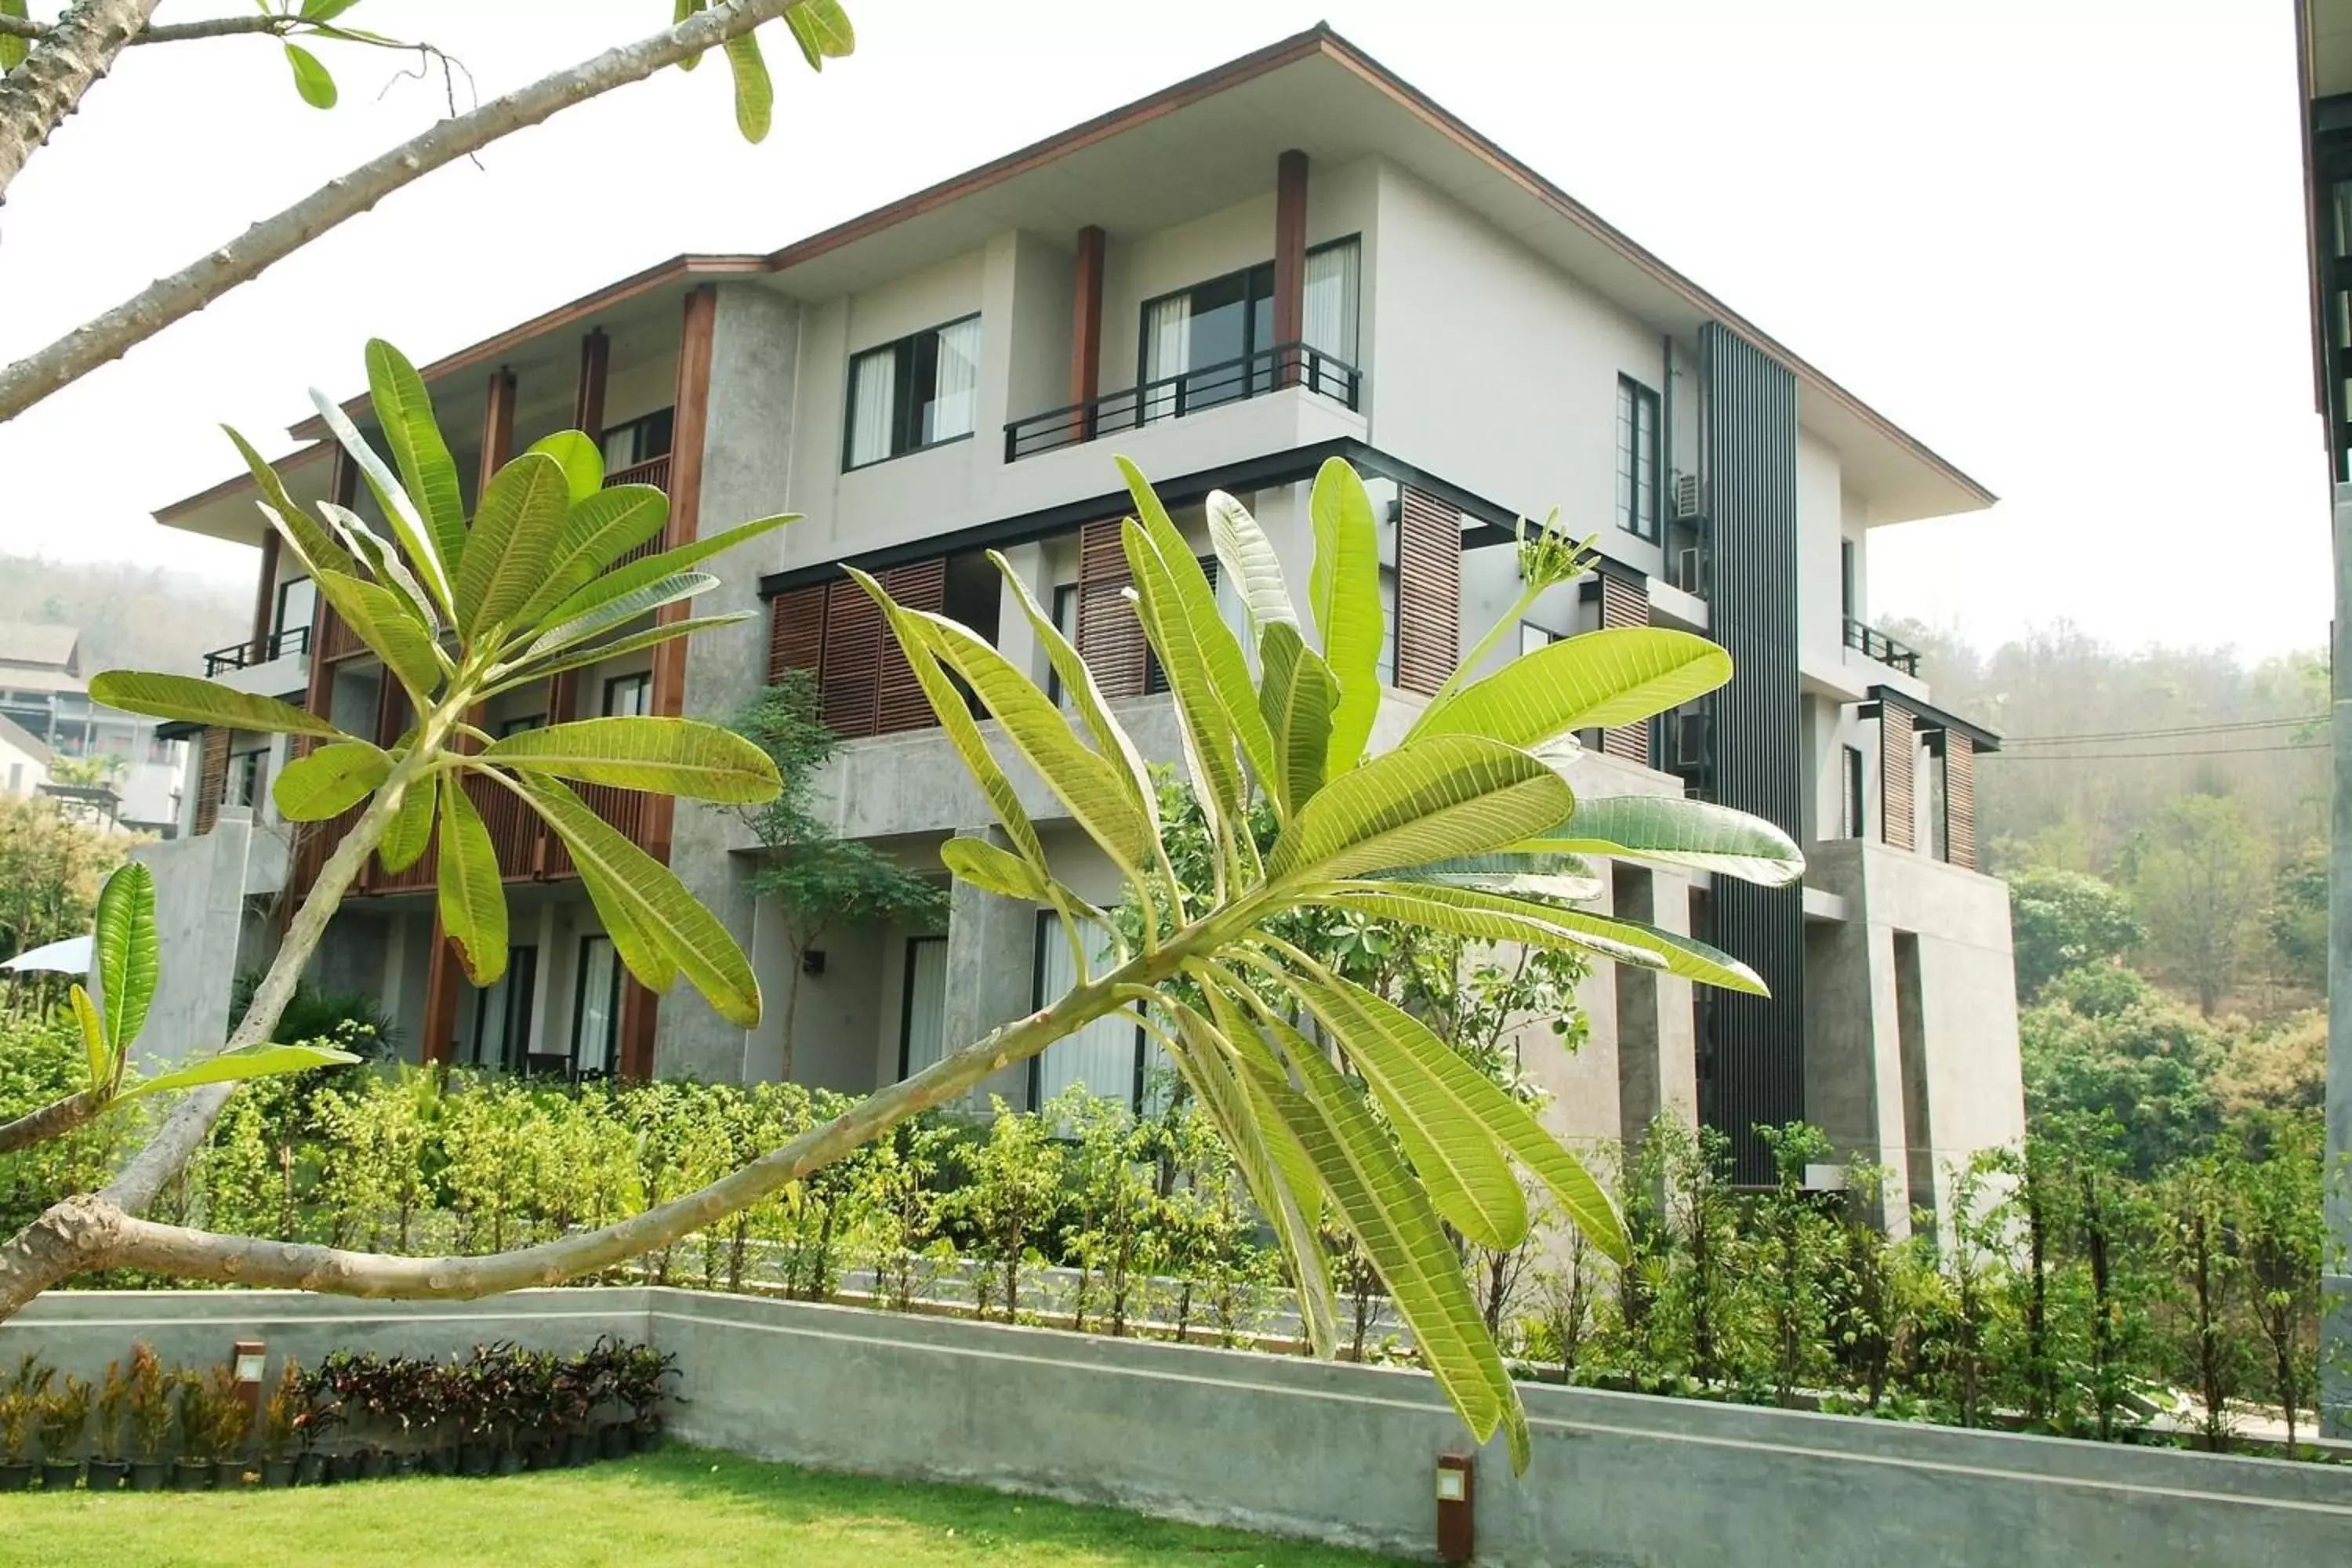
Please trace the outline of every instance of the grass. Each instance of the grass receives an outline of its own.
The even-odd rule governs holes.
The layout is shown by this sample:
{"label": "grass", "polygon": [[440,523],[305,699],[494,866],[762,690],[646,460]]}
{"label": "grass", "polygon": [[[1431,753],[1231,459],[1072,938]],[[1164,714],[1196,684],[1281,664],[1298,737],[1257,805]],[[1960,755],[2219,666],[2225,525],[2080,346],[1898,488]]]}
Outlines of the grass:
{"label": "grass", "polygon": [[654,1454],[580,1469],[486,1479],[411,1478],[315,1489],[215,1494],[0,1496],[0,1565],[53,1568],[401,1568],[425,1562],[444,1568],[859,1568],[893,1563],[986,1563],[992,1568],[1123,1568],[1127,1565],[1213,1564],[1255,1568],[1365,1568],[1387,1561],[1368,1554],[963,1487],[908,1484],[807,1471],[675,1446]]}

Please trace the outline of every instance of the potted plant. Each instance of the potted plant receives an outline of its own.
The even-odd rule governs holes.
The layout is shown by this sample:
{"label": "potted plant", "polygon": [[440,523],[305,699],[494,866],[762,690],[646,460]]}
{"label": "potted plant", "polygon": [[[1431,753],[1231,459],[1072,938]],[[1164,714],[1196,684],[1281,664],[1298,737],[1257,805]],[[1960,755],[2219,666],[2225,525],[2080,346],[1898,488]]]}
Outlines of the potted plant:
{"label": "potted plant", "polygon": [[212,1419],[211,1444],[215,1458],[215,1487],[221,1489],[236,1489],[247,1484],[247,1453],[254,1422],[254,1410],[247,1402],[233,1362],[213,1368],[205,1378]]}
{"label": "potted plant", "polygon": [[570,1467],[592,1463],[598,1456],[598,1443],[592,1424],[596,1400],[594,1367],[589,1355],[585,1354],[564,1359],[558,1363],[553,1382],[553,1406],[557,1424],[563,1434],[562,1463]]}
{"label": "potted plant", "polygon": [[58,1385],[37,1400],[37,1430],[43,1455],[42,1482],[45,1491],[72,1490],[80,1479],[82,1464],[78,1451],[91,1412],[93,1387],[89,1382],[67,1373]]}
{"label": "potted plant", "polygon": [[385,1383],[381,1358],[336,1351],[322,1362],[321,1373],[346,1425],[363,1433],[352,1447],[329,1456],[324,1479],[340,1482],[363,1479],[368,1462],[377,1450],[367,1441],[362,1424],[381,1424],[385,1418]]}
{"label": "potted plant", "polygon": [[527,1458],[531,1468],[551,1468],[562,1465],[565,1456],[564,1397],[558,1386],[562,1373],[558,1358],[547,1352],[520,1352],[515,1354],[510,1373],[509,1412],[514,1441],[519,1458]]}
{"label": "potted plant", "polygon": [[301,1379],[301,1405],[294,1419],[299,1452],[294,1475],[299,1485],[324,1484],[332,1476],[328,1454],[318,1446],[327,1434],[344,1422],[345,1413],[325,1366]]}
{"label": "potted plant", "polygon": [[14,1492],[27,1490],[34,1468],[29,1453],[37,1405],[34,1396],[19,1387],[0,1390],[0,1491]]}
{"label": "potted plant", "polygon": [[180,1385],[178,1410],[180,1451],[172,1467],[172,1489],[180,1492],[209,1489],[213,1483],[217,1452],[215,1435],[217,1429],[213,1391],[202,1374],[184,1370],[174,1379]]}
{"label": "potted plant", "polygon": [[456,1431],[458,1447],[457,1473],[477,1479],[491,1475],[496,1455],[493,1437],[504,1391],[504,1356],[488,1347],[477,1345],[468,1362],[453,1362],[442,1369],[446,1417]]}
{"label": "potted plant", "polygon": [[110,1362],[100,1380],[95,1401],[96,1423],[91,1443],[91,1457],[88,1469],[88,1485],[92,1491],[113,1491],[123,1485],[129,1468],[122,1458],[123,1426],[131,1404],[131,1383],[120,1362]]}
{"label": "potted plant", "polygon": [[619,1373],[619,1394],[633,1412],[629,1433],[632,1450],[644,1454],[659,1447],[663,1430],[663,1406],[667,1396],[666,1381],[677,1375],[677,1355],[659,1352],[650,1345],[637,1344],[623,1352]]}
{"label": "potted plant", "polygon": [[[600,1336],[583,1359],[589,1363],[586,1377],[592,1406],[608,1413],[624,1401],[624,1380],[630,1348],[614,1335]],[[609,1460],[627,1456],[631,1444],[628,1421],[608,1418],[597,1425],[598,1453]]]}
{"label": "potted plant", "polygon": [[162,1456],[170,1437],[173,1421],[173,1398],[178,1381],[165,1373],[151,1346],[142,1342],[134,1343],[129,1379],[129,1416],[134,1458],[130,1468],[130,1485],[133,1491],[156,1491],[163,1489],[168,1471]]}
{"label": "potted plant", "polygon": [[299,1363],[290,1355],[284,1359],[279,1378],[264,1406],[261,1423],[261,1486],[272,1489],[292,1485],[297,1465],[290,1452],[302,1430],[301,1419],[306,1408],[305,1384]]}

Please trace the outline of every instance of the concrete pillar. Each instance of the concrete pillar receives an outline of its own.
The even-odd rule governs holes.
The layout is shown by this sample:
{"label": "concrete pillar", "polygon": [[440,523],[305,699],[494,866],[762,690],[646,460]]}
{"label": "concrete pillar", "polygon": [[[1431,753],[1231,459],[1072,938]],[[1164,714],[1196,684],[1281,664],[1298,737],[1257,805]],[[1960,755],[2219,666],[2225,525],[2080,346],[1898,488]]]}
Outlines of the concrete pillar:
{"label": "concrete pillar", "polygon": [[[1617,1135],[1630,1152],[1654,1121],[1669,1110],[1685,1124],[1695,1124],[1696,1098],[1694,1031],[1689,984],[1650,971],[1621,966],[1617,971],[1615,1001]],[[1688,924],[1688,890],[1685,878],[1637,866],[1620,865],[1613,871],[1613,910],[1622,918],[1686,933]]]}
{"label": "concrete pillar", "polygon": [[[1278,157],[1274,258],[1273,331],[1276,345],[1297,344],[1303,337],[1304,281],[1308,186],[1308,157],[1302,150],[1286,151]],[[1298,382],[1300,366],[1297,361],[1286,359],[1278,367],[1276,384],[1289,386]]]}
{"label": "concrete pillar", "polygon": [[[2328,1244],[2322,1268],[2324,1319],[2321,1349],[2323,1431],[2331,1437],[2352,1437],[2352,1002],[2330,1013],[2325,1148]],[[2331,700],[2334,744],[2328,994],[2338,1001],[2352,998],[2352,484],[2336,488],[2333,528],[2336,592]]]}
{"label": "concrete pillar", "polygon": [[[1037,911],[1031,904],[986,892],[960,879],[952,883],[950,906],[944,1035],[950,1054],[980,1039],[996,1027],[1024,1016],[1034,1008]],[[1020,1061],[993,1075],[974,1089],[971,1103],[984,1108],[992,1093],[1015,1108],[1025,1107],[1031,1066]],[[1009,849],[1011,844],[1000,829],[993,827],[961,830]]]}
{"label": "concrete pillar", "polygon": [[[1620,1131],[1619,1055],[1622,1045],[1619,1024],[1621,990],[1636,972],[1605,961],[1595,960],[1585,981],[1577,988],[1574,1002],[1587,1021],[1587,1037],[1574,1051],[1566,1050],[1545,1019],[1533,1019],[1517,1032],[1521,1068],[1549,1097],[1543,1118],[1554,1134],[1575,1149],[1618,1139]],[[1507,968],[1519,961],[1517,947],[1503,947],[1486,954],[1468,954],[1471,963],[1489,959]],[[1609,891],[1580,907],[1598,915],[1618,912]]]}
{"label": "concrete pillar", "polygon": [[[675,542],[786,510],[795,416],[793,367],[802,327],[799,305],[754,284],[719,284],[714,291],[695,516]],[[732,810],[678,800],[669,821],[667,860],[691,893],[715,912],[748,953],[753,951],[754,912],[743,867],[732,852],[747,837]],[[721,723],[756,693],[764,678],[766,618],[684,640],[679,711]],[[720,1018],[689,987],[680,986],[660,1006],[652,1058],[656,1074],[734,1082],[745,1072],[746,1032]],[[720,582],[693,601],[693,615],[761,610],[759,577],[779,564],[783,545],[772,533],[751,541],[704,564]],[[778,1005],[789,975],[755,970],[770,1006]]]}

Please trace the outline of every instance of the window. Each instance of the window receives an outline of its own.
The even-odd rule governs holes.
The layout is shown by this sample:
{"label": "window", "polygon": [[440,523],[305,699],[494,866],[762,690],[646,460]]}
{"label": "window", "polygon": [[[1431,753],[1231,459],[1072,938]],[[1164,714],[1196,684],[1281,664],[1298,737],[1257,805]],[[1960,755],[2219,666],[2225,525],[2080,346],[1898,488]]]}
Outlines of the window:
{"label": "window", "polygon": [[613,942],[602,933],[584,936],[581,943],[572,1028],[571,1068],[575,1076],[611,1074],[614,1068],[620,1010],[621,974]]}
{"label": "window", "polygon": [[267,757],[267,748],[236,752],[229,758],[223,804],[227,805],[254,807],[258,805],[262,797]]}
{"label": "window", "polygon": [[512,716],[498,722],[494,738],[502,739],[545,726],[546,718],[543,713]]}
{"label": "window", "polygon": [[507,971],[498,982],[476,994],[475,1026],[467,1065],[518,1072],[525,1067],[532,1020],[537,951],[534,945],[509,947]]}
{"label": "window", "polygon": [[1861,748],[1846,745],[1842,747],[1842,793],[1840,813],[1840,837],[1852,839],[1865,837],[1867,829],[1864,785],[1864,755]]}
{"label": "window", "polygon": [[973,434],[976,419],[980,317],[975,315],[857,353],[851,362],[844,467],[852,469]]}
{"label": "window", "polygon": [[1859,605],[1856,552],[1853,540],[1841,539],[1842,612],[1845,621],[1852,622],[1859,619]]}
{"label": "window", "polygon": [[903,1079],[942,1060],[946,1051],[945,1015],[948,939],[942,935],[910,939],[907,945],[903,985],[899,1077]]}
{"label": "window", "polygon": [[1659,531],[1658,489],[1658,455],[1659,405],[1657,393],[1631,379],[1619,377],[1616,462],[1616,512],[1622,527],[1646,540],[1656,541]]}
{"label": "window", "polygon": [[[1143,306],[1138,363],[1146,389],[1137,418],[1146,422],[1269,392],[1276,385],[1278,345],[1275,341],[1275,267],[1270,260],[1150,300]],[[1303,283],[1301,335],[1306,346],[1339,363],[1301,360],[1298,378],[1317,390],[1353,404],[1352,371],[1358,350],[1359,241],[1353,236],[1307,251]]]}
{"label": "window", "polygon": [[[1078,588],[1075,583],[1055,585],[1052,594],[1051,616],[1053,626],[1076,647],[1077,636],[1076,621]],[[1059,670],[1049,666],[1046,682],[1046,691],[1050,700],[1066,711],[1071,709],[1072,701],[1063,684]]]}
{"label": "window", "polygon": [[646,671],[608,679],[604,683],[602,711],[604,716],[644,716],[650,712],[650,674]]}
{"label": "window", "polygon": [[1532,623],[1521,622],[1519,628],[1519,654],[1523,657],[1536,652],[1560,639],[1559,634]]}
{"label": "window", "polygon": [[605,472],[611,474],[626,468],[668,455],[673,447],[674,409],[666,408],[620,425],[606,427],[601,438]]}
{"label": "window", "polygon": [[[1041,1106],[1074,1086],[1082,1085],[1092,1094],[1120,1100],[1133,1110],[1140,1108],[1146,1089],[1147,1041],[1143,1027],[1129,1018],[1103,1017],[1050,1045],[1031,1062],[1032,1107]],[[1064,994],[1076,982],[1069,946],[1055,911],[1040,910],[1036,926],[1035,1005],[1042,1006]],[[1108,946],[1108,931],[1090,921],[1081,925],[1080,938],[1097,973],[1101,970],[1100,955]]]}
{"label": "window", "polygon": [[316,596],[315,585],[311,579],[306,576],[293,578],[280,583],[277,587],[274,631],[279,638],[298,630],[307,631],[314,623]]}

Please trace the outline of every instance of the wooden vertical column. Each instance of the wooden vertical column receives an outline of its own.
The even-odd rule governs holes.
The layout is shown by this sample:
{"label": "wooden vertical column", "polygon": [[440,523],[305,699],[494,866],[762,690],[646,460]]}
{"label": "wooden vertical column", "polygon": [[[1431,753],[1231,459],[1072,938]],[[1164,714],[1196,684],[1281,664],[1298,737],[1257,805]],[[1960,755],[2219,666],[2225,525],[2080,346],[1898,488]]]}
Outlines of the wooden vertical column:
{"label": "wooden vertical column", "polygon": [[[1276,346],[1298,344],[1303,335],[1308,161],[1303,151],[1290,150],[1278,156],[1274,270],[1273,328]],[[1276,385],[1296,385],[1300,378],[1300,362],[1294,353],[1286,353],[1276,367]]]}
{"label": "wooden vertical column", "polygon": [[1088,226],[1079,230],[1076,238],[1069,403],[1081,407],[1079,438],[1091,439],[1096,433],[1096,411],[1092,405],[1099,392],[1100,356],[1106,236],[1100,226]]}
{"label": "wooden vertical column", "polygon": [[[667,522],[661,539],[665,549],[690,542],[698,536],[698,509],[717,306],[716,291],[705,285],[687,294],[677,376]],[[620,1024],[619,1072],[624,1079],[636,1080],[651,1078],[660,998],[631,977],[624,981]],[[677,716],[683,711],[686,678],[686,638],[677,638],[656,646],[652,656],[651,706],[655,715]],[[670,795],[652,795],[645,798],[643,848],[665,864],[669,860],[676,802]],[[684,601],[663,606],[656,615],[656,624],[675,623],[689,615]]]}
{"label": "wooden vertical column", "polygon": [[[1650,608],[1645,580],[1638,575],[1599,570],[1600,623],[1603,629],[1643,627],[1650,625]],[[1647,768],[1651,763],[1649,726],[1646,721],[1602,731],[1601,752]]]}
{"label": "wooden vertical column", "polygon": [[1976,841],[1974,763],[1977,747],[1970,737],[1948,729],[1944,737],[1943,764],[1945,771],[1944,807],[1946,815],[1946,840],[1948,863],[1972,870],[1978,868]]}
{"label": "wooden vertical column", "polygon": [[[436,908],[432,932],[421,1056],[427,1065],[451,1061],[463,965],[442,924]],[[497,472],[511,457],[517,378],[510,369],[503,366],[490,375],[487,385],[476,496],[478,503]],[[454,750],[472,749],[461,736],[451,742]],[[478,710],[468,717],[478,723],[482,716]]]}
{"label": "wooden vertical column", "polygon": [[274,528],[265,528],[261,544],[261,552],[251,631],[251,647],[247,655],[248,662],[265,663],[268,658],[268,642],[274,629],[275,590],[281,540]]}
{"label": "wooden vertical column", "polygon": [[601,445],[604,434],[605,396],[610,339],[601,327],[585,334],[582,341],[580,369],[576,384],[573,426]]}

